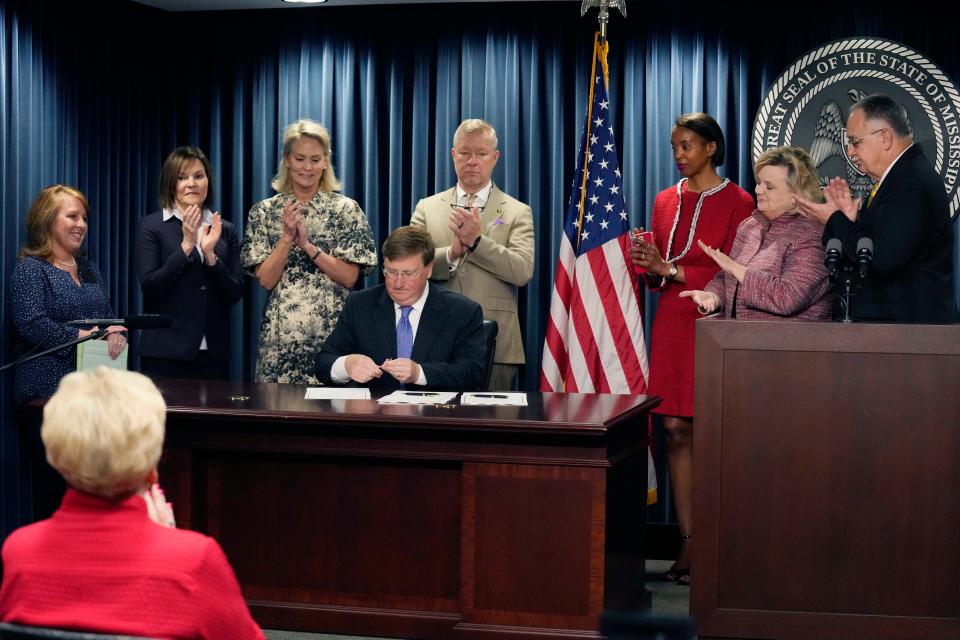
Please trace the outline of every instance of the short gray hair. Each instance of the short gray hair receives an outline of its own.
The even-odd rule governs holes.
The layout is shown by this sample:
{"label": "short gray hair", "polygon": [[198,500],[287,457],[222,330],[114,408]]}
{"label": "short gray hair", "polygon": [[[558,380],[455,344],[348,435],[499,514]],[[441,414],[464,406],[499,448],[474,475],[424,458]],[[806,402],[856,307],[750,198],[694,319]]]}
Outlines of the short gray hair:
{"label": "short gray hair", "polygon": [[453,136],[453,146],[455,147],[459,139],[464,136],[479,134],[487,136],[494,150],[498,149],[498,140],[495,128],[489,123],[481,119],[472,118],[463,120],[458,127]]}
{"label": "short gray hair", "polygon": [[880,120],[888,124],[897,135],[901,137],[913,138],[913,129],[906,108],[885,94],[873,94],[863,98],[853,105],[851,112],[858,109],[863,112],[865,119]]}

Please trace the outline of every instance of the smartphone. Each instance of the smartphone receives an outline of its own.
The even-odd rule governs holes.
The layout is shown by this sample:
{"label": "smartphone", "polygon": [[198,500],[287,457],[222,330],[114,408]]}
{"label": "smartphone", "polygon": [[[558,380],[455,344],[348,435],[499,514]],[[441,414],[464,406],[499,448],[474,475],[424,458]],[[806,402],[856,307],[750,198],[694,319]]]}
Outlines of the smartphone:
{"label": "smartphone", "polygon": [[[654,240],[653,232],[649,231],[642,231],[639,229],[633,229],[631,232],[631,239],[633,244],[638,244],[642,241],[648,244],[653,244]],[[639,265],[634,265],[634,270],[636,274],[645,274],[647,269]]]}

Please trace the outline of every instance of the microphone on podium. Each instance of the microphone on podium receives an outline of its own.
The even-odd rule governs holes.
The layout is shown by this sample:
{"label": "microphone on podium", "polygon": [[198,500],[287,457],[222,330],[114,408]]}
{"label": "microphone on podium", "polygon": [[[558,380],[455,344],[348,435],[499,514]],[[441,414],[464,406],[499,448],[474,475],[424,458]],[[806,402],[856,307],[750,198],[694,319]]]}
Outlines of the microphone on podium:
{"label": "microphone on podium", "polygon": [[150,329],[167,328],[173,325],[173,316],[165,314],[139,314],[135,315],[129,315],[122,318],[100,318],[76,320],[65,323],[72,326],[95,326],[104,327],[112,325],[119,325],[124,326],[129,329]]}
{"label": "microphone on podium", "polygon": [[842,256],[842,242],[837,238],[831,238],[827,243],[825,251],[825,267],[827,268],[830,278],[834,278],[838,270]]}
{"label": "microphone on podium", "polygon": [[867,237],[863,237],[858,240],[857,247],[857,251],[856,255],[859,275],[861,279],[865,278],[873,260],[873,242],[871,238]]}

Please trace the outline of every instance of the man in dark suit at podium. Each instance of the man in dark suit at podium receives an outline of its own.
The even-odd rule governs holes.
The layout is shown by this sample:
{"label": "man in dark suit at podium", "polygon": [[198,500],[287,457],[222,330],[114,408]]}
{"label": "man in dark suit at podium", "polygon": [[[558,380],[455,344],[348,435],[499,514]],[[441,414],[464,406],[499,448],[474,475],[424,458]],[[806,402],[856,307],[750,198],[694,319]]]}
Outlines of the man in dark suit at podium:
{"label": "man in dark suit at podium", "polygon": [[325,384],[342,384],[351,382],[369,387],[374,396],[388,393],[404,385],[409,389],[475,390],[480,387],[486,348],[482,328],[483,315],[480,305],[459,294],[428,283],[433,267],[434,245],[426,229],[408,226],[394,230],[382,245],[385,284],[352,293],[347,299],[337,324],[316,358],[316,375]]}
{"label": "man in dark suit at podium", "polygon": [[877,94],[863,98],[852,107],[847,122],[847,150],[852,161],[876,183],[870,195],[862,204],[852,198],[846,179],[834,178],[824,190],[826,202],[822,204],[800,199],[798,204],[803,213],[825,225],[824,244],[835,238],[841,240],[843,260],[856,269],[859,260],[866,260],[861,239],[872,238],[872,262],[861,290],[851,299],[852,317],[858,320],[941,324],[957,322],[954,287],[953,229],[944,184],[913,139],[913,131],[905,108],[885,95]]}

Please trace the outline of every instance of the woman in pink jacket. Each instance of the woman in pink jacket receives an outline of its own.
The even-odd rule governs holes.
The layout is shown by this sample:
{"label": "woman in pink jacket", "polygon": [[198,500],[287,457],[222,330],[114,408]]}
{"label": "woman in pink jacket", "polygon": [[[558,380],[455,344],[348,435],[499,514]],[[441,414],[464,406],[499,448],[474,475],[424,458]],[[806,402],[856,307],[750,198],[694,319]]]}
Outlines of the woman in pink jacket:
{"label": "woman in pink jacket", "polygon": [[740,224],[729,255],[701,243],[701,247],[722,268],[703,290],[683,291],[679,296],[691,298],[703,314],[722,311],[729,318],[757,320],[825,320],[830,318],[832,303],[821,238],[824,227],[800,214],[797,209],[797,195],[815,201],[822,201],[817,172],[811,157],[802,148],[785,146],[768,149],[759,156],[755,165],[757,210]]}

